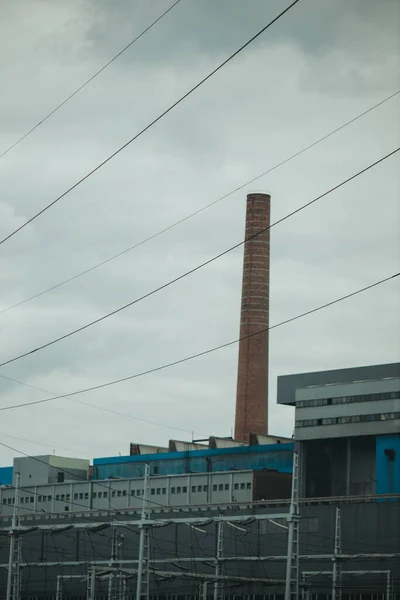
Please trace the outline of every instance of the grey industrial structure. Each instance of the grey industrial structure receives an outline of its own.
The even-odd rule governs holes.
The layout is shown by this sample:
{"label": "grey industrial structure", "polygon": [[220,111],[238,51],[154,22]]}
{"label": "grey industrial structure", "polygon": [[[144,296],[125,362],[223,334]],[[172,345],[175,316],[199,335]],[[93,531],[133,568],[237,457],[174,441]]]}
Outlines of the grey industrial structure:
{"label": "grey industrial structure", "polygon": [[88,599],[136,600],[299,600],[396,600],[400,595],[400,363],[283,376],[278,378],[277,403],[288,406],[288,419],[295,413],[294,440],[272,436],[268,430],[268,395],[269,249],[270,196],[252,193],[247,200],[246,244],[244,265],[236,420],[237,439],[217,438],[188,442],[171,440],[168,448],[131,443],[129,455],[94,459],[91,466],[88,461],[51,456],[15,458],[13,467],[0,468],[0,600]]}
{"label": "grey industrial structure", "polygon": [[[24,597],[50,597],[62,589],[63,597],[85,596],[88,582],[86,576],[91,568],[95,569],[96,595],[107,595],[112,580],[116,593],[134,597],[138,567],[143,505],[146,485],[149,526],[149,598],[196,598],[207,583],[209,597],[214,597],[214,590],[228,598],[277,598],[284,594],[290,515],[290,487],[285,463],[288,450],[299,457],[299,593],[332,595],[333,564],[338,565],[335,576],[343,598],[353,594],[392,600],[400,591],[400,507],[399,436],[400,368],[398,364],[279,377],[278,381],[278,402],[295,407],[295,446],[284,439],[256,447],[225,439],[222,448],[205,448],[200,443],[181,453],[147,447],[144,455],[96,460],[100,477],[87,461],[44,456],[15,459],[14,478],[19,471],[20,487],[17,495],[21,554],[21,587]],[[0,486],[0,526],[5,534],[9,531],[15,506],[15,486]],[[141,466],[152,465],[145,485],[143,477],[117,478],[112,474],[124,464]],[[6,536],[0,547],[0,590],[5,590],[9,550]],[[223,458],[222,468],[249,454],[253,461],[251,470],[215,470]],[[175,470],[189,464],[188,472],[157,475],[161,464]],[[108,479],[101,479],[101,462],[107,465]],[[263,467],[273,454],[275,469]],[[112,558],[112,548],[120,549]],[[194,467],[204,472],[189,472]]]}

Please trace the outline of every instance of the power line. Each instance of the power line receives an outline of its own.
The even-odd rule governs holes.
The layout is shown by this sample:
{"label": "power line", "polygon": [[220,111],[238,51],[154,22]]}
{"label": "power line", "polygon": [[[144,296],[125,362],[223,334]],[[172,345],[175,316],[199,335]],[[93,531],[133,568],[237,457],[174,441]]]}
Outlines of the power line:
{"label": "power line", "polygon": [[312,314],[369,290],[389,281],[399,276],[400,272],[394,274],[332,301],[310,310],[285,320],[279,323],[249,335],[223,344],[212,348],[160,366],[125,377],[102,384],[46,399],[4,407],[0,407],[0,411],[10,410],[23,407],[46,403],[50,401],[66,398],[80,394],[108,387],[120,383],[160,371],[212,353],[238,343],[243,340],[248,339],[302,318]]}
{"label": "power line", "polygon": [[100,169],[126,148],[181,103],[202,85],[207,81],[247,47],[291,9],[295,5],[300,1],[294,0],[292,3],[251,38],[213,70],[151,122],[124,144],[64,192],[37,213],[16,229],[5,237],[0,243],[1,244],[5,242],[28,225],[63,198]]}
{"label": "power line", "polygon": [[146,299],[189,276],[243,245],[248,241],[255,238],[274,226],[281,223],[291,217],[343,186],[395,154],[400,148],[398,148],[348,178],[317,197],[299,207],[285,216],[254,234],[239,242],[220,253],[177,277],[158,287],[138,298],[74,330],[36,348],[1,363],[0,367],[4,366],[27,356],[33,354],[89,328],[122,311]]}
{"label": "power line", "polygon": [[94,265],[80,272],[75,275],[12,305],[4,309],[0,310],[0,314],[4,313],[39,297],[79,278],[143,245],[182,224],[192,218],[198,215],[268,174],[289,162],[330,137],[395,97],[400,93],[400,89],[384,99],[370,108],[359,114],[340,126],[316,140],[290,156],[276,164],[249,180],[208,204],[157,232],[129,247]]}
{"label": "power line", "polygon": [[[95,405],[80,400],[70,399],[70,401],[76,403],[112,414],[132,419],[136,421],[142,422],[174,430],[192,434],[197,432],[190,430],[147,419],[141,418],[128,413],[124,413],[116,410]],[[0,374],[0,377],[4,379],[45,393],[55,397],[55,392],[50,392],[50,391],[10,377]],[[13,436],[2,434],[6,436],[24,441],[30,441],[33,443],[40,443],[27,440]],[[54,445],[51,447],[57,447],[63,450],[63,448]]]}
{"label": "power line", "polygon": [[[50,444],[42,442],[40,442],[25,438],[23,438],[6,433],[0,431],[0,435],[4,437],[17,440],[26,442],[37,445],[44,446],[55,449],[55,448],[73,453],[77,452],[77,449],[72,450],[72,449],[62,447],[57,444]],[[78,450],[79,452],[81,454],[85,454],[88,456],[92,456],[89,453]]]}
{"label": "power line", "polygon": [[181,0],[177,0],[145,29],[111,59],[97,71],[87,80],[57,106],[52,110],[41,120],[10,146],[0,155],[0,158],[4,157],[9,152],[18,145],[53,115],[91,82],[110,65],[143,36],[178,4]]}

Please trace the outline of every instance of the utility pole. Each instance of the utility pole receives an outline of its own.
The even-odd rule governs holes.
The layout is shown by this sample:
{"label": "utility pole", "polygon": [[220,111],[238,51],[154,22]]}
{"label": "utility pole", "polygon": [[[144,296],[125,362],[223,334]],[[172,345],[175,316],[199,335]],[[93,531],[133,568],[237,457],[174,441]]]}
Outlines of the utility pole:
{"label": "utility pole", "polygon": [[56,594],[56,600],[62,600],[62,577],[61,575],[57,575]]}
{"label": "utility pole", "polygon": [[149,526],[145,523],[149,518],[149,505],[148,501],[149,483],[149,477],[150,473],[148,464],[146,464],[143,485],[142,509],[140,529],[139,550],[139,554],[137,580],[136,600],[149,600],[150,582],[150,557],[149,534]]}
{"label": "utility pole", "polygon": [[341,517],[340,506],[336,507],[335,522],[335,533],[334,550],[333,561],[332,584],[332,600],[341,600],[342,596],[341,565],[340,559],[341,551]]}
{"label": "utility pole", "polygon": [[20,596],[20,571],[21,555],[20,536],[18,531],[16,531],[20,524],[19,503],[20,472],[15,472],[15,488],[13,512],[10,534],[9,554],[9,558],[7,578],[6,600],[19,600]]}
{"label": "utility pole", "polygon": [[95,567],[92,567],[88,569],[87,578],[87,600],[95,600],[95,592],[96,576],[96,572]]}
{"label": "utility pole", "polygon": [[207,600],[208,590],[208,583],[209,582],[205,581],[201,584],[201,600]]}
{"label": "utility pole", "polygon": [[299,596],[299,522],[300,518],[299,509],[299,484],[298,461],[298,454],[296,450],[293,454],[293,467],[292,482],[291,501],[288,522],[288,543],[285,586],[285,600],[298,600]]}
{"label": "utility pole", "polygon": [[[126,576],[122,573],[118,573],[118,600],[127,600],[127,585]],[[117,564],[120,565],[119,561],[124,558],[123,552],[124,536],[123,534],[118,534],[116,542],[117,542],[116,548],[117,558]]]}
{"label": "utility pole", "polygon": [[213,596],[214,600],[222,600],[224,592],[223,589],[223,581],[219,578],[223,573],[223,567],[222,563],[223,555],[223,532],[224,530],[222,521],[218,521],[217,524],[216,555],[215,572],[216,580],[214,584],[214,594]]}
{"label": "utility pole", "polygon": [[[117,562],[117,530],[113,523],[112,526],[111,549],[111,553],[109,567],[115,567]],[[108,595],[108,600],[116,600],[116,571],[112,570],[109,574]]]}

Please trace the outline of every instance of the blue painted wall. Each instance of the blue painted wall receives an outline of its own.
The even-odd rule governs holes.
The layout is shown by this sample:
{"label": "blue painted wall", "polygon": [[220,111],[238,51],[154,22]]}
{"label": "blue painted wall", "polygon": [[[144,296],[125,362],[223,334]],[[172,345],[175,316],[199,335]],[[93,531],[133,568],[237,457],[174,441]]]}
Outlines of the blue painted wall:
{"label": "blue painted wall", "polygon": [[11,485],[12,483],[13,471],[13,467],[0,467],[0,485]]}
{"label": "blue painted wall", "polygon": [[[400,493],[400,434],[394,435],[385,435],[376,437],[376,494]],[[385,454],[385,449],[393,449],[395,452],[395,459],[391,462]]]}
{"label": "blue painted wall", "polygon": [[275,469],[281,472],[292,473],[293,443],[253,446],[244,446],[232,448],[217,449],[193,450],[185,452],[171,452],[159,454],[154,454],[100,458],[94,459],[93,479],[106,479],[112,477],[142,477],[144,473],[144,463],[150,464],[151,475],[160,475],[225,471],[232,470],[259,470],[264,468]]}

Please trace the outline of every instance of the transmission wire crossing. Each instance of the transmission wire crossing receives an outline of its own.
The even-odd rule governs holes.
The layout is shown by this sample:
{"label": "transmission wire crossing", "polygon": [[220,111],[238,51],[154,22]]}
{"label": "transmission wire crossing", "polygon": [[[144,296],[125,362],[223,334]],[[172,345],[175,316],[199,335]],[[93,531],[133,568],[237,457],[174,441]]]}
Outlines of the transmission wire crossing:
{"label": "transmission wire crossing", "polygon": [[84,393],[104,388],[147,375],[181,364],[217,351],[238,343],[243,340],[259,335],[310,315],[379,286],[400,276],[400,271],[392,275],[329,302],[285,320],[279,323],[248,335],[231,341],[209,349],[157,367],[122,378],[86,388],[65,394],[31,402],[8,406],[0,407],[0,411],[11,410],[41,404],[60,399],[69,398]]}
{"label": "transmission wire crossing", "polygon": [[251,179],[241,184],[232,190],[222,196],[166,227],[100,262],[95,264],[90,267],[31,296],[19,301],[12,305],[0,310],[0,314],[7,312],[63,286],[93,271],[143,245],[182,224],[212,207],[258,180],[268,174],[291,161],[315,146],[343,129],[400,94],[400,89],[379,102],[346,122],[285,159],[284,159]]}
{"label": "transmission wire crossing", "polygon": [[13,358],[0,363],[0,368],[35,353],[85,330],[126,309],[150,297],[189,276],[226,255],[275,226],[283,222],[327,196],[394,155],[400,150],[400,146],[398,148],[389,153],[325,192],[308,202],[266,227],[251,235],[220,253],[186,272],[132,301],[74,330],[40,346],[34,349],[21,354]]}
{"label": "transmission wire crossing", "polygon": [[299,2],[299,0],[294,0],[289,6],[280,13],[246,42],[237,50],[221,63],[187,92],[171,105],[152,121],[125,143],[64,192],[0,241],[0,245],[4,243],[35,220],[59,201],[76,188],[104,166],[157,123],[179,105],[245,49]]}
{"label": "transmission wire crossing", "polygon": [[2,158],[18,145],[52,116],[91,82],[136,42],[142,37],[165,16],[181,1],[177,0],[166,10],[138,35],[119,52],[73,92],[68,96],[57,106],[52,110],[42,119],[10,146],[0,155],[0,159]]}

